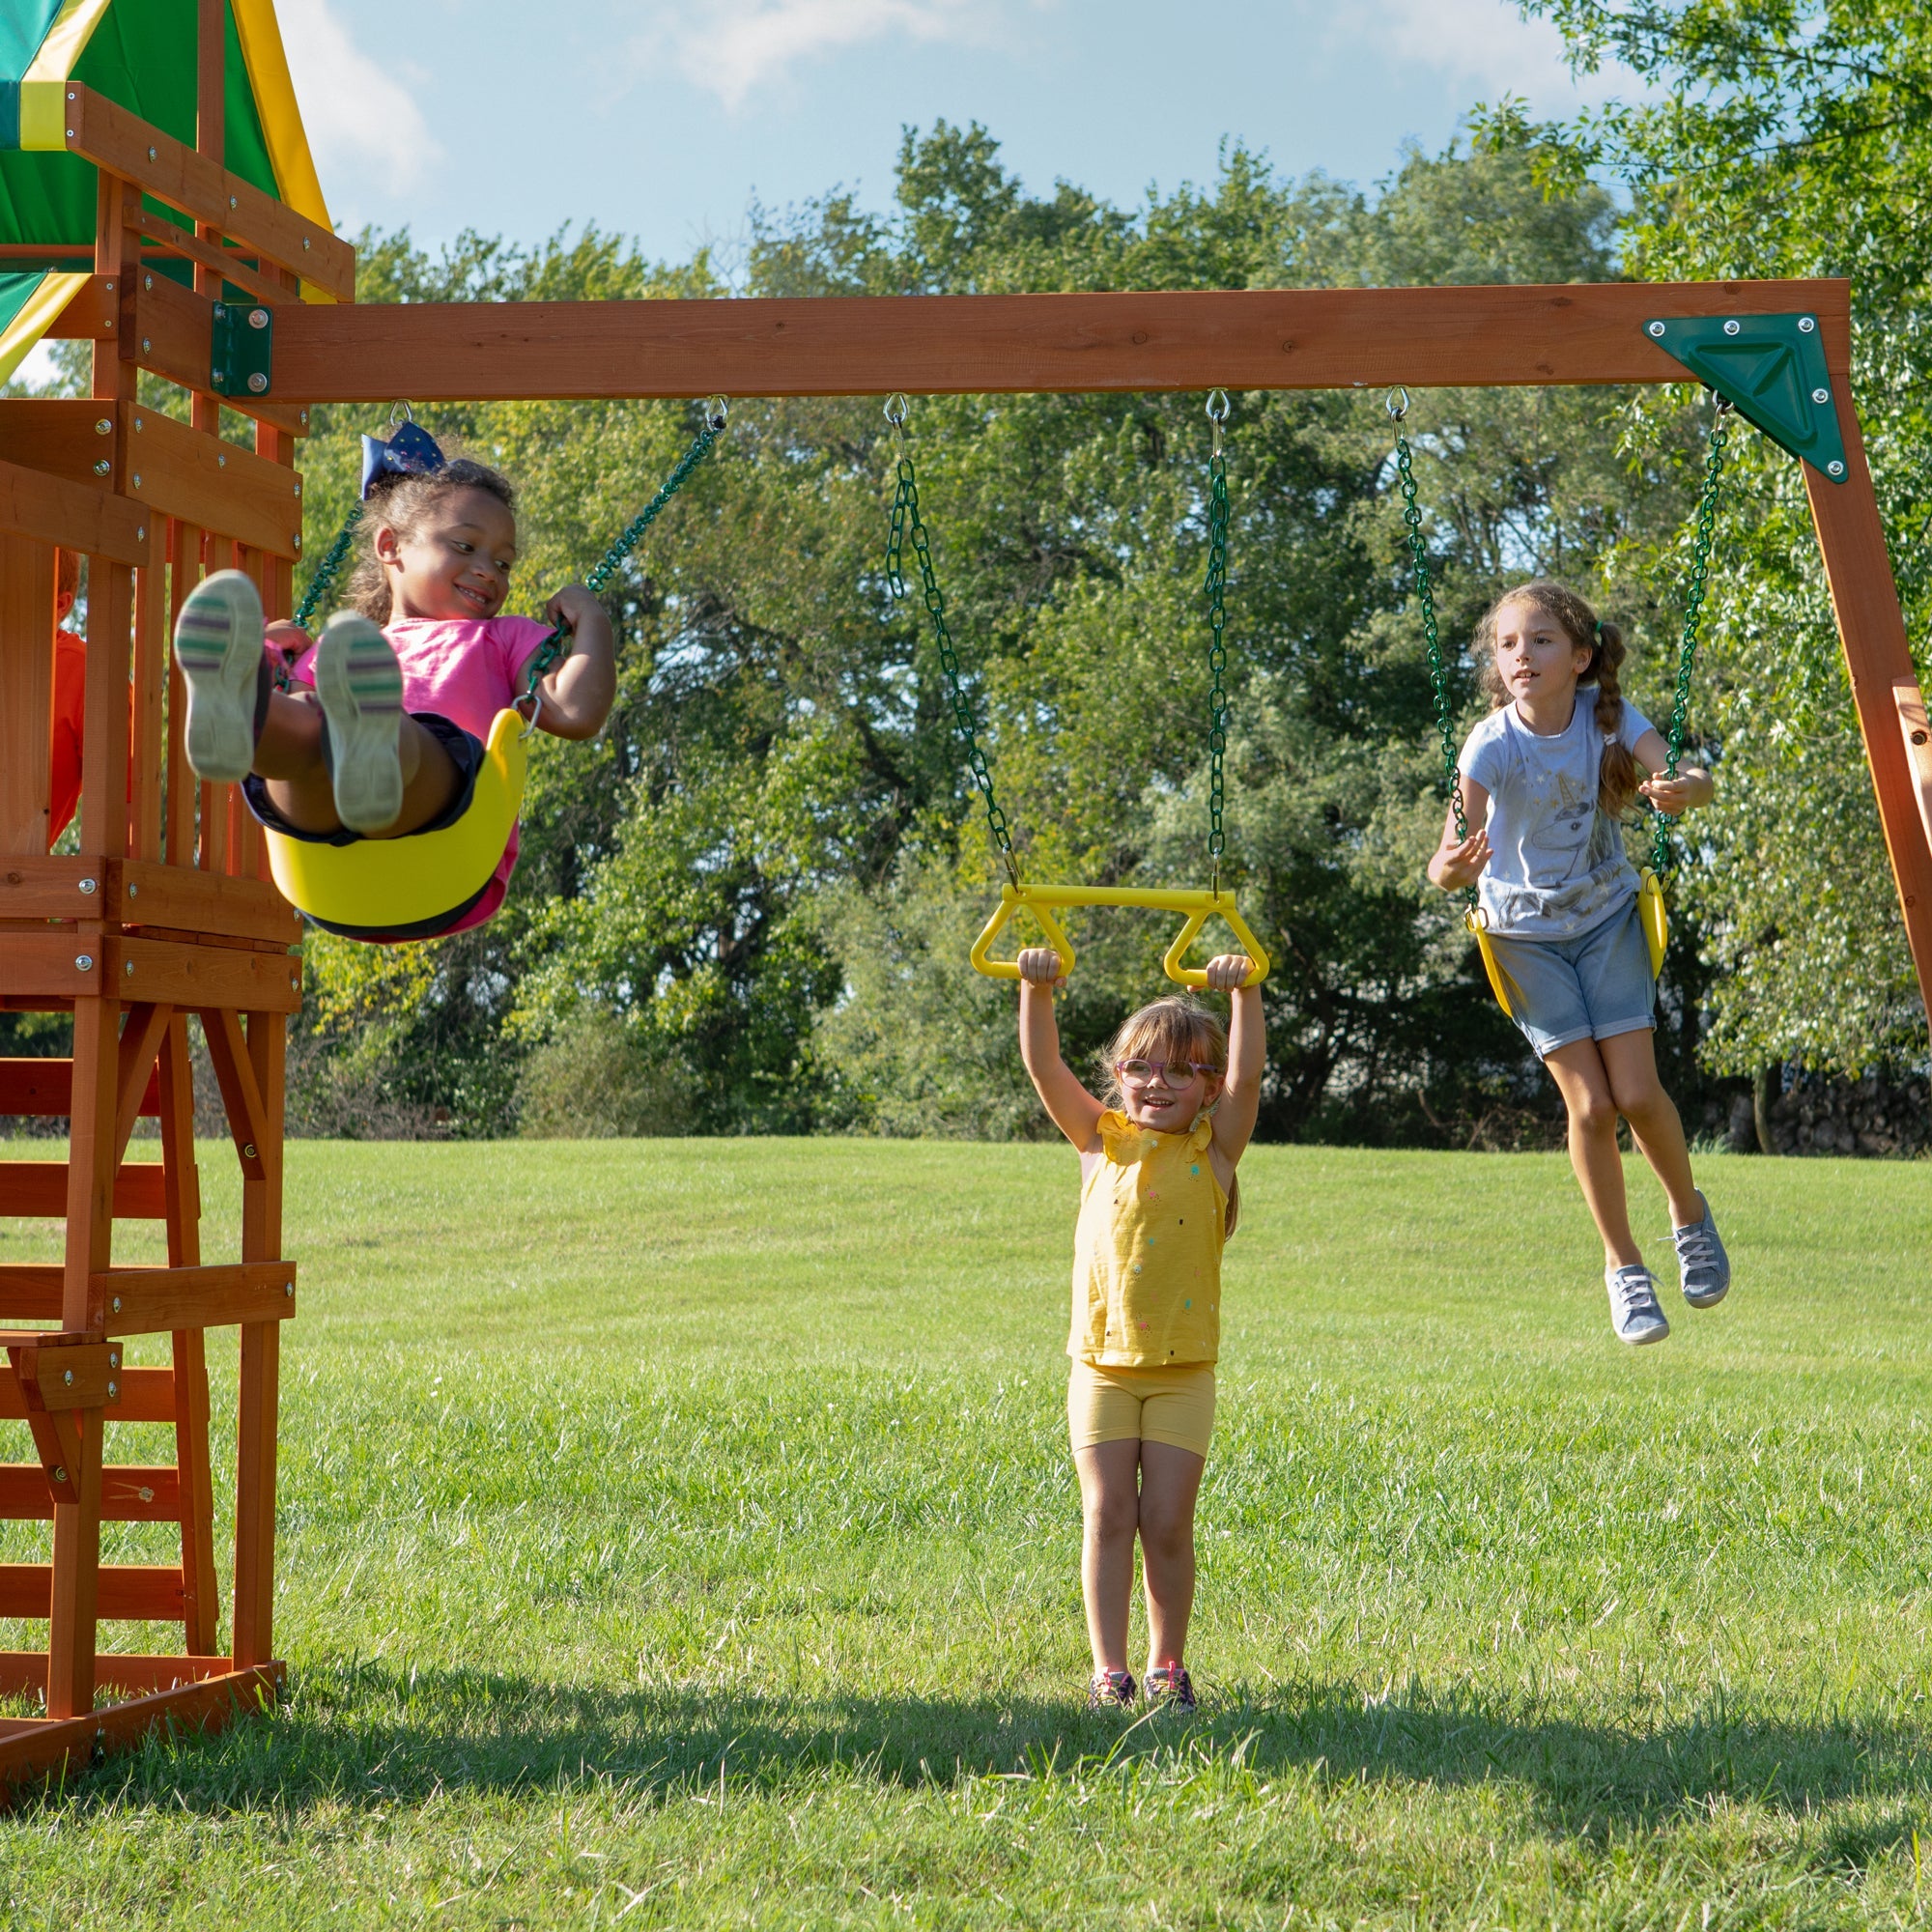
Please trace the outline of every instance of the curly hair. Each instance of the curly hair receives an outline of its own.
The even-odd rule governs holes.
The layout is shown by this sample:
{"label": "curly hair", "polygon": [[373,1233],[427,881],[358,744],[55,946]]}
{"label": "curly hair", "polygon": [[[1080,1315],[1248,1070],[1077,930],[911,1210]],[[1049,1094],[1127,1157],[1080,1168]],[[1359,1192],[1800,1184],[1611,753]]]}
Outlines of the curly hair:
{"label": "curly hair", "polygon": [[1589,663],[1579,674],[1578,684],[1597,686],[1595,720],[1605,739],[1597,807],[1612,817],[1620,817],[1636,795],[1641,774],[1630,750],[1622,741],[1623,705],[1619,672],[1628,653],[1621,629],[1611,621],[1599,619],[1585,600],[1570,587],[1550,580],[1532,580],[1507,590],[1491,604],[1477,625],[1474,642],[1480,665],[1480,684],[1494,710],[1511,699],[1496,665],[1496,620],[1502,609],[1513,603],[1534,604],[1552,616],[1573,644],[1591,653]]}
{"label": "curly hair", "polygon": [[[1120,1107],[1125,1098],[1115,1068],[1118,1062],[1136,1057],[1212,1066],[1226,1079],[1229,1047],[1227,1027],[1218,1015],[1186,995],[1169,995],[1152,1001],[1129,1015],[1102,1050],[1104,1092],[1109,1106]],[[1238,1176],[1230,1185],[1223,1238],[1233,1236],[1238,1216]]]}
{"label": "curly hair", "polygon": [[386,624],[391,617],[392,596],[388,574],[377,554],[374,541],[379,528],[388,527],[404,538],[415,535],[431,506],[457,491],[473,488],[494,496],[515,516],[515,488],[498,471],[473,460],[458,457],[437,471],[381,476],[372,487],[363,510],[362,526],[365,537],[344,595],[344,605],[378,624]]}

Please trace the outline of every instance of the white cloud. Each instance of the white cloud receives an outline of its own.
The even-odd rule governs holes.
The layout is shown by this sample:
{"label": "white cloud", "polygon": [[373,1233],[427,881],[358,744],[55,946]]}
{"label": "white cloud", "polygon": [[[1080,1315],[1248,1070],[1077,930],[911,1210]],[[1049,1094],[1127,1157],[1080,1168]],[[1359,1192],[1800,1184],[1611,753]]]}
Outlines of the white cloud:
{"label": "white cloud", "polygon": [[353,40],[327,0],[279,0],[278,16],[304,124],[325,189],[362,182],[389,195],[405,194],[422,183],[433,166],[444,158],[414,98],[394,70],[364,53]]}
{"label": "white cloud", "polygon": [[1492,100],[1510,93],[1526,98],[1533,107],[1555,114],[1628,88],[1634,77],[1620,69],[1573,78],[1568,69],[1562,36],[1548,19],[1524,20],[1511,0],[1368,0],[1336,15],[1334,33],[1350,42],[1372,43],[1387,61],[1419,64],[1440,74],[1446,82],[1483,89]]}
{"label": "white cloud", "polygon": [[676,4],[660,6],[632,49],[641,65],[668,56],[690,81],[712,92],[728,109],[737,110],[763,83],[780,78],[811,57],[895,35],[924,43],[990,44],[1004,40],[997,9],[980,0],[703,0],[701,5]]}

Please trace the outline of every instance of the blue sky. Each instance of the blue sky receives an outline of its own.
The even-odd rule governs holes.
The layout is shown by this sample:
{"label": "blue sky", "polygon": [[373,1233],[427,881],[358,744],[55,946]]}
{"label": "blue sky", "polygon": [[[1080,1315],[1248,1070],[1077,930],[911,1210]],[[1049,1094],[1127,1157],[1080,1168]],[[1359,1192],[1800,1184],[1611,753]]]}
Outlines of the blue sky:
{"label": "blue sky", "polygon": [[278,0],[283,30],[327,194],[339,227],[406,225],[431,244],[469,227],[527,242],[584,218],[636,237],[651,256],[676,260],[709,241],[729,260],[753,197],[776,209],[844,185],[883,208],[902,125],[980,120],[1000,139],[1009,164],[1037,191],[1065,177],[1120,203],[1134,203],[1149,185],[1211,180],[1223,135],[1244,138],[1291,175],[1316,168],[1367,184],[1390,169],[1406,138],[1441,147],[1471,101],[1515,92],[1552,115],[1605,97],[1613,82],[1568,76],[1554,31],[1497,0],[1232,0],[1189,6],[1148,0]]}

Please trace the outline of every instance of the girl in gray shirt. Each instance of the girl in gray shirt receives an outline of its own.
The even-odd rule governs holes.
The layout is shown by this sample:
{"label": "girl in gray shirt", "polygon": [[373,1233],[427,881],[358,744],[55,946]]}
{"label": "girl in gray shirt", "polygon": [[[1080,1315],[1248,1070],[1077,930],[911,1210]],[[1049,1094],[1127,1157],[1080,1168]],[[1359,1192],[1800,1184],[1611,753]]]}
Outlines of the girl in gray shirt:
{"label": "girl in gray shirt", "polygon": [[1684,1296],[1692,1308],[1714,1307],[1729,1290],[1729,1264],[1704,1197],[1695,1187],[1681,1121],[1658,1075],[1653,1048],[1655,984],[1637,909],[1638,878],[1625,854],[1620,818],[1638,794],[1673,816],[1712,799],[1710,773],[1687,768],[1666,779],[1667,749],[1657,729],[1619,695],[1622,635],[1565,585],[1540,580],[1511,589],[1485,613],[1476,638],[1493,711],[1467,737],[1459,763],[1468,836],[1458,836],[1453,809],[1428,876],[1445,891],[1476,885],[1491,949],[1515,987],[1511,1014],[1548,1067],[1566,1104],[1572,1163],[1604,1242],[1612,1324],[1618,1337],[1635,1345],[1663,1339],[1669,1328],[1631,1227],[1615,1125],[1622,1115],[1668,1198]]}

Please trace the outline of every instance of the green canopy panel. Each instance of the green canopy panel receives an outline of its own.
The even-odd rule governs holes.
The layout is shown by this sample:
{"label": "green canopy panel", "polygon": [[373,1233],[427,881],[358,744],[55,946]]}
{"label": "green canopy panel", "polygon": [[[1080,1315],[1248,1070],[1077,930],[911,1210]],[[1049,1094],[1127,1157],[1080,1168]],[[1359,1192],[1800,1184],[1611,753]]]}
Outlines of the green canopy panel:
{"label": "green canopy panel", "polygon": [[[91,248],[95,238],[97,171],[91,163],[65,152],[60,89],[70,81],[82,83],[190,147],[196,136],[196,0],[0,0],[0,243],[47,245],[51,267],[65,249]],[[235,174],[325,227],[329,223],[288,71],[272,0],[229,0],[225,8],[225,165]],[[178,221],[183,216],[149,198],[155,211]]]}
{"label": "green canopy panel", "polygon": [[0,270],[0,384],[10,381],[30,350],[34,347],[88,278],[81,272]]}

